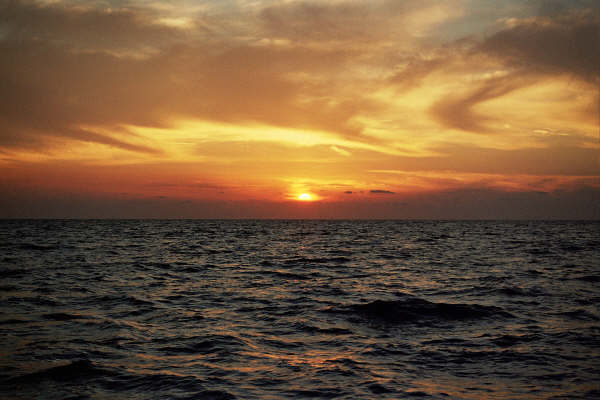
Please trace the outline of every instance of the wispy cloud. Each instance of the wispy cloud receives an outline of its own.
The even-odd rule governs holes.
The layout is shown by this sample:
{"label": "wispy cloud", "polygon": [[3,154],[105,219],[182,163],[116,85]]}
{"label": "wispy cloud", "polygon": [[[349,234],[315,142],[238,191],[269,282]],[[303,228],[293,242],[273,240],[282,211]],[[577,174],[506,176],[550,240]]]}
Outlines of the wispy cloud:
{"label": "wispy cloud", "polygon": [[351,155],[351,153],[346,150],[343,149],[335,145],[330,147],[332,150],[341,155],[347,157]]}

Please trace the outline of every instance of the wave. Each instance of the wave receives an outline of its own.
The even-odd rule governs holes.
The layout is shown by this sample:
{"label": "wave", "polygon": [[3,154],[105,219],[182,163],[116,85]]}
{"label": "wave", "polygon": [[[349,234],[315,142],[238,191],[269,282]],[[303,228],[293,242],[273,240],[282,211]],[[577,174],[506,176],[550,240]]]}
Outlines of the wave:
{"label": "wave", "polygon": [[573,279],[591,283],[596,283],[600,282],[600,275],[585,275],[581,276],[578,276],[574,278]]}
{"label": "wave", "polygon": [[542,296],[547,295],[542,289],[535,287],[525,289],[521,287],[515,286],[506,286],[494,290],[495,293],[507,296],[534,297]]}
{"label": "wave", "polygon": [[556,314],[559,315],[567,317],[571,319],[589,321],[596,321],[600,320],[600,318],[596,315],[583,309],[578,309],[574,310],[560,313]]}
{"label": "wave", "polygon": [[322,388],[324,389],[304,390],[294,390],[289,393],[296,398],[302,397],[307,398],[334,398],[338,397],[343,396],[344,392],[337,388]]}
{"label": "wave", "polygon": [[505,364],[514,363],[526,363],[531,366],[550,366],[554,359],[553,354],[546,352],[522,352],[509,349],[493,350],[481,350],[459,349],[454,350],[444,349],[435,351],[429,350],[420,350],[414,359],[420,363],[427,366],[432,367],[451,364],[467,364],[484,363],[489,365],[489,363]]}
{"label": "wave", "polygon": [[207,389],[204,381],[192,376],[165,374],[137,374],[120,370],[111,370],[99,367],[87,359],[73,361],[64,365],[55,366],[35,372],[11,378],[2,382],[2,387],[12,391],[21,390],[25,387],[35,390],[46,381],[52,381],[62,384],[88,384],[94,380],[104,386],[108,386],[122,394],[131,391],[138,393],[153,393],[167,391],[172,394],[176,391],[181,391],[189,395],[182,397],[170,397],[179,399],[234,400],[235,396],[225,391]]}
{"label": "wave", "polygon": [[179,400],[235,400],[236,398],[235,396],[225,391],[215,390],[205,390],[188,397],[176,398]]}
{"label": "wave", "polygon": [[18,246],[22,250],[47,251],[55,250],[59,249],[59,246],[53,245],[45,245],[33,243],[23,243]]}
{"label": "wave", "polygon": [[510,318],[515,316],[499,307],[474,304],[470,304],[438,303],[429,301],[409,295],[402,295],[404,298],[397,300],[376,300],[372,302],[364,304],[355,304],[348,307],[349,310],[365,318],[381,320],[387,322],[397,323],[404,322],[416,322],[426,320],[444,320],[448,321],[477,319],[488,318]]}
{"label": "wave", "polygon": [[523,335],[519,336],[511,335],[506,334],[496,338],[492,339],[491,338],[491,342],[500,347],[509,347],[520,344],[533,342],[541,340],[541,336],[533,334],[529,335]]}
{"label": "wave", "polygon": [[394,391],[378,383],[373,383],[368,385],[368,389],[374,394],[381,394],[390,393]]}
{"label": "wave", "polygon": [[205,392],[206,389],[203,381],[193,376],[162,374],[135,374],[129,373],[127,374],[120,374],[119,379],[113,379],[114,388],[121,392],[130,390],[143,393],[151,393],[163,391],[167,391],[180,390],[188,392]]}
{"label": "wave", "polygon": [[350,258],[342,256],[338,256],[334,257],[299,257],[291,258],[284,260],[284,265],[295,265],[318,264],[327,264],[331,263],[336,264],[343,264],[352,261]]}
{"label": "wave", "polygon": [[0,320],[0,325],[9,325],[22,324],[32,322],[30,321],[20,319],[16,319],[12,318],[14,319]]}
{"label": "wave", "polygon": [[78,319],[87,319],[88,317],[86,316],[74,314],[64,313],[59,312],[57,313],[51,313],[42,315],[43,318],[48,320],[59,321],[66,321]]}
{"label": "wave", "polygon": [[3,299],[6,304],[16,305],[31,304],[37,306],[56,307],[62,304],[50,298],[44,297],[20,297],[13,296]]}
{"label": "wave", "polygon": [[282,271],[270,270],[263,270],[265,271],[260,271],[261,274],[270,275],[271,275],[278,278],[289,280],[307,280],[312,278],[313,277],[309,274],[305,275],[294,273]]}
{"label": "wave", "polygon": [[295,325],[296,329],[304,332],[317,334],[338,335],[347,335],[353,333],[351,330],[343,328],[337,327],[320,327],[303,323],[296,323]]}
{"label": "wave", "polygon": [[116,373],[100,368],[95,365],[88,359],[77,360],[65,365],[55,366],[35,372],[12,378],[8,380],[8,384],[19,384],[19,385],[35,383],[46,380],[51,380],[61,382],[86,380],[94,377],[103,376],[114,376]]}
{"label": "wave", "polygon": [[169,354],[203,354],[205,355],[218,353],[227,354],[236,350],[240,350],[246,347],[246,343],[242,340],[236,337],[227,335],[209,335],[211,336],[197,338],[189,343],[182,345],[161,347],[160,350]]}
{"label": "wave", "polygon": [[5,269],[1,271],[0,272],[0,278],[4,279],[7,278],[21,277],[27,273],[27,271],[23,269]]}
{"label": "wave", "polygon": [[103,305],[107,303],[117,305],[122,305],[139,306],[137,307],[146,306],[152,306],[155,304],[151,301],[145,300],[132,295],[106,295],[98,297],[93,296],[88,299],[88,302],[95,304],[99,304]]}

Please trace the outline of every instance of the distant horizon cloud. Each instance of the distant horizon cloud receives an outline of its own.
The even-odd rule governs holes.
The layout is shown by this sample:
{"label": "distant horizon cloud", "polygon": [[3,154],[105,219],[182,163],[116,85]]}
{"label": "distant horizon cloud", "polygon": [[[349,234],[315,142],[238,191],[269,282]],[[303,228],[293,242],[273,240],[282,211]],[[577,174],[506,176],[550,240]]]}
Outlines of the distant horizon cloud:
{"label": "distant horizon cloud", "polygon": [[375,194],[394,194],[396,193],[388,190],[370,190],[370,193]]}

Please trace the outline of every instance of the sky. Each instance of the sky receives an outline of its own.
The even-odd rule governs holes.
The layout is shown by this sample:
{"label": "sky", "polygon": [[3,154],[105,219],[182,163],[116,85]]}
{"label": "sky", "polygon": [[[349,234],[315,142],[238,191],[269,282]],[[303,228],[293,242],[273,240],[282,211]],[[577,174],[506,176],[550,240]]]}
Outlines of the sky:
{"label": "sky", "polygon": [[592,0],[445,0],[175,0],[165,1],[1,0],[0,11],[0,218],[346,218],[433,219],[600,219],[600,3]]}

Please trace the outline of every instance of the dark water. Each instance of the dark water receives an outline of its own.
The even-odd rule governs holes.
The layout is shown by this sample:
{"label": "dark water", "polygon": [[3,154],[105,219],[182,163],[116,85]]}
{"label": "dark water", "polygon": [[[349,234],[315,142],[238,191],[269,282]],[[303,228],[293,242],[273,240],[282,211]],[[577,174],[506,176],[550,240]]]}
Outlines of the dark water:
{"label": "dark water", "polygon": [[441,399],[600,398],[600,223],[591,222],[469,222],[330,221],[4,221],[0,222],[0,397],[8,399],[101,399],[130,398],[134,399],[427,398]]}

